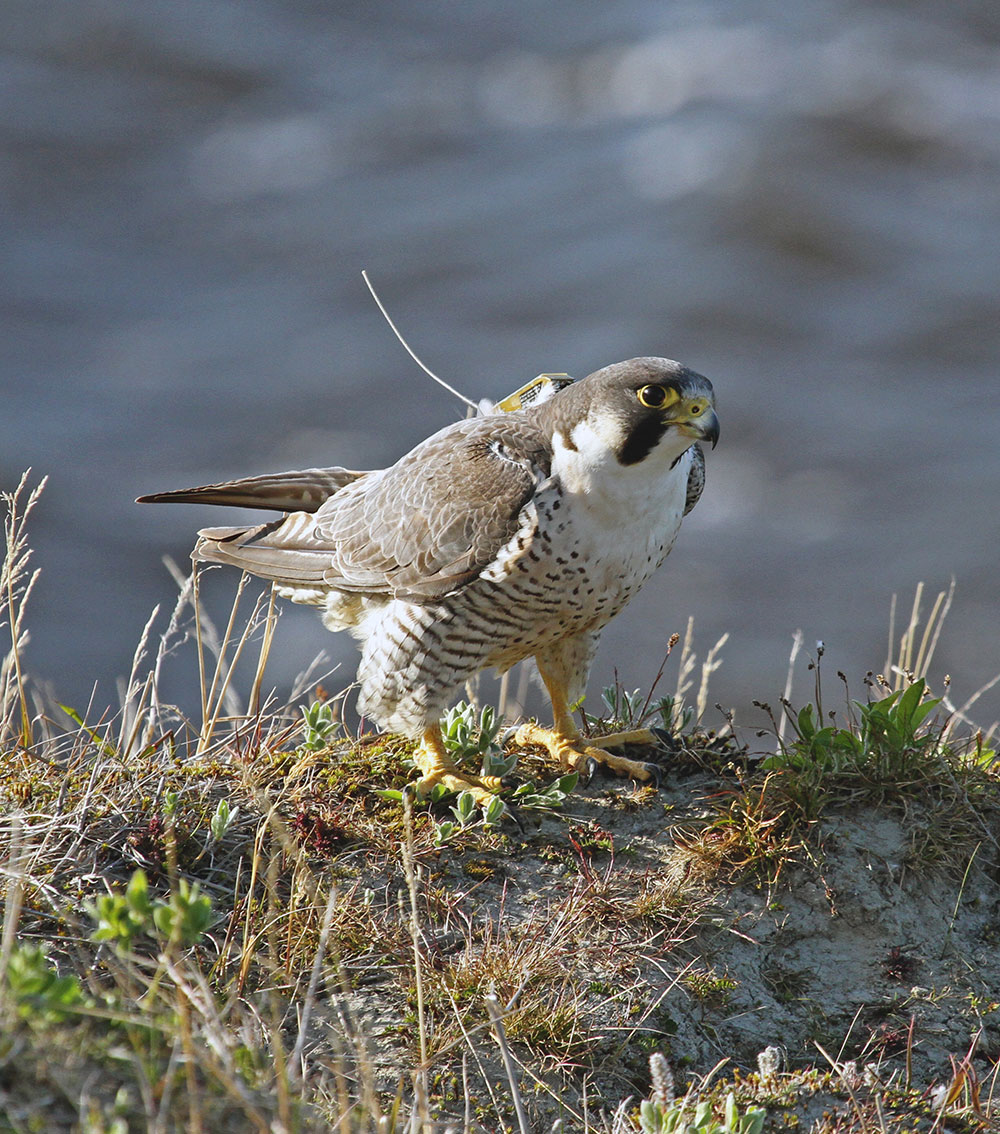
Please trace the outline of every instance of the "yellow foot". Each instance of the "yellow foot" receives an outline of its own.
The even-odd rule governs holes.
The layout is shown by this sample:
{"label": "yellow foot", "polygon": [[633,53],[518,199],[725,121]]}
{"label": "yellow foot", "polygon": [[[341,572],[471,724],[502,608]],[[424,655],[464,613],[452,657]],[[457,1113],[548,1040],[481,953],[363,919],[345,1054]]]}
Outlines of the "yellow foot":
{"label": "yellow foot", "polygon": [[498,777],[481,777],[464,772],[455,765],[446,752],[439,726],[433,726],[425,731],[420,745],[413,756],[422,774],[415,786],[418,797],[424,797],[438,784],[442,784],[448,792],[471,791],[478,805],[489,804],[500,790],[501,782]]}
{"label": "yellow foot", "polygon": [[[515,743],[539,745],[546,748],[564,771],[576,770],[585,781],[589,779],[597,765],[602,764],[621,775],[658,786],[661,772],[657,765],[615,755],[601,747],[587,743],[584,738],[529,723],[520,727],[514,737]],[[603,745],[616,747],[626,744],[658,744],[658,737],[648,729],[614,734],[594,739]]]}

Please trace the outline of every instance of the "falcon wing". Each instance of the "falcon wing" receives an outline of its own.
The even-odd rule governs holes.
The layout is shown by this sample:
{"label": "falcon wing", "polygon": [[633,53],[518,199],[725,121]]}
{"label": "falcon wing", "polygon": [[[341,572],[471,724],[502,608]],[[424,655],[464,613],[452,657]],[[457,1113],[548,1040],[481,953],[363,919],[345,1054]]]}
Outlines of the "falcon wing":
{"label": "falcon wing", "polygon": [[288,512],[316,512],[324,502],[341,489],[368,474],[338,467],[330,467],[269,474],[192,488],[152,494],[139,497],[136,502],[162,502],[195,503],[278,510]]}
{"label": "falcon wing", "polygon": [[488,566],[521,526],[521,512],[549,471],[551,453],[540,431],[521,413],[459,421],[426,440],[389,469],[362,476],[326,501],[313,516],[299,511],[280,521],[252,529],[206,529],[195,550],[195,558],[231,564],[291,588],[329,589],[430,601],[463,586]]}
{"label": "falcon wing", "polygon": [[706,474],[705,458],[703,450],[699,444],[695,443],[692,447],[692,460],[689,470],[684,515],[688,514],[698,502],[705,486]]}

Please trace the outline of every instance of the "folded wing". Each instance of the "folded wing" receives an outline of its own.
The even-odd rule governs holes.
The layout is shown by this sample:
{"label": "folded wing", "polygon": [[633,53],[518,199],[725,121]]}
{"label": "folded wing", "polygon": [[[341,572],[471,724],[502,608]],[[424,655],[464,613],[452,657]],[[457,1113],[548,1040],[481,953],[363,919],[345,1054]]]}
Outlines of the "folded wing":
{"label": "folded wing", "polygon": [[197,559],[231,564],[290,588],[317,588],[429,601],[459,588],[479,574],[523,525],[522,511],[549,470],[550,452],[541,434],[517,414],[474,419],[456,423],[428,439],[389,469],[358,476],[327,499],[313,514],[301,509],[281,520],[249,529],[205,529],[194,552]]}
{"label": "folded wing", "polygon": [[706,464],[703,450],[700,444],[696,443],[692,446],[692,459],[689,472],[684,512],[685,516],[693,509],[700,499],[705,485],[706,473]]}

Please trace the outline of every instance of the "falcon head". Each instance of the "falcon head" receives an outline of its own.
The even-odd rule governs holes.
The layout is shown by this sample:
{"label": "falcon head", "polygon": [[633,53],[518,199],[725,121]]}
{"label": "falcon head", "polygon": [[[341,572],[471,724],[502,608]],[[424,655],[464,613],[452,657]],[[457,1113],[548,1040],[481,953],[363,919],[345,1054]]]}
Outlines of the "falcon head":
{"label": "falcon head", "polygon": [[672,360],[654,357],[641,357],[604,367],[557,394],[547,404],[554,419],[553,425],[570,449],[599,447],[614,454],[619,465],[637,465],[655,453],[674,461],[696,441],[709,441],[714,448],[719,436],[719,422],[715,411],[713,387],[708,379]]}

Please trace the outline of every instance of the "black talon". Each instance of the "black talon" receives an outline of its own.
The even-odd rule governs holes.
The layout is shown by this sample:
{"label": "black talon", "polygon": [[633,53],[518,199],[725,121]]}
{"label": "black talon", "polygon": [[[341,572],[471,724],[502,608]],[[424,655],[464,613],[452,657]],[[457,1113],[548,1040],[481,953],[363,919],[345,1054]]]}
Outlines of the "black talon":
{"label": "black talon", "polygon": [[506,811],[506,815],[512,819],[521,834],[525,833],[526,827],[522,817],[523,813],[521,808],[516,805],[511,801],[505,800]]}
{"label": "black talon", "polygon": [[580,779],[580,783],[585,786],[590,784],[599,766],[599,762],[594,756],[588,756],[578,768],[578,772]]}
{"label": "black talon", "polygon": [[640,766],[648,775],[648,779],[641,782],[652,786],[658,790],[662,785],[663,771],[658,765],[644,761]]}

